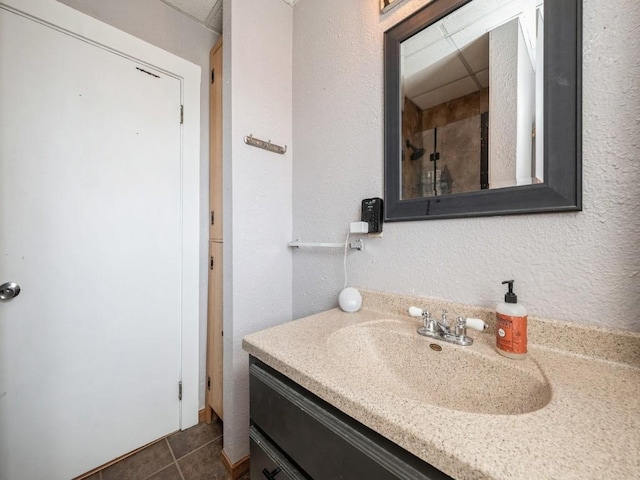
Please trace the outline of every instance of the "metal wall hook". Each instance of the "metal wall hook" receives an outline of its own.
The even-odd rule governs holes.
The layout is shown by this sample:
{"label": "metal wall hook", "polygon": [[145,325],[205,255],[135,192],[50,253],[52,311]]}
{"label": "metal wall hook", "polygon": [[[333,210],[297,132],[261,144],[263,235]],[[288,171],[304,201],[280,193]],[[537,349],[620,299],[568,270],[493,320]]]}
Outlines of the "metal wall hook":
{"label": "metal wall hook", "polygon": [[286,153],[287,149],[286,144],[284,147],[274,144],[272,144],[270,140],[266,141],[255,138],[254,138],[252,134],[243,137],[244,143],[248,145],[263,149],[275,153],[282,154]]}

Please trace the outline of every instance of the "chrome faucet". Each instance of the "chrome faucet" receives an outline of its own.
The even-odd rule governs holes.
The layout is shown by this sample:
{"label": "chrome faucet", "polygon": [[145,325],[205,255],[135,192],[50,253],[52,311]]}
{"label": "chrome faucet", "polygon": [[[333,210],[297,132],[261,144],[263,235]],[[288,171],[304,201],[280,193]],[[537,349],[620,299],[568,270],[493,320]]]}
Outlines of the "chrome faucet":
{"label": "chrome faucet", "polygon": [[[423,326],[416,331],[421,335],[462,346],[469,346],[473,344],[473,339],[466,335],[467,325],[467,318],[458,316],[452,331],[447,318],[448,313],[447,310],[443,310],[441,320],[439,321],[433,318],[428,310],[423,310],[417,309],[411,306],[410,313],[414,316],[420,310],[423,321]],[[474,319],[474,326],[480,327],[482,331],[488,327],[479,319]]]}

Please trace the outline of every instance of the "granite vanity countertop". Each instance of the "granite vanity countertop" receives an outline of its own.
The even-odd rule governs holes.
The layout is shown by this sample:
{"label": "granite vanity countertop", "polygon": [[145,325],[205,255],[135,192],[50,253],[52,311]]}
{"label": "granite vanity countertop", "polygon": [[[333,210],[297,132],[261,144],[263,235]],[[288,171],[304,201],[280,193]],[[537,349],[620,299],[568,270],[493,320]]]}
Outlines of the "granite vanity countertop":
{"label": "granite vanity countertop", "polygon": [[[639,362],[640,334],[617,332],[611,343],[626,351],[612,353],[628,361],[616,361],[568,352],[530,342],[528,358],[523,361],[505,359],[493,350],[493,333],[469,332],[476,342],[470,347],[459,347],[441,343],[444,348],[468,348],[481,355],[494,355],[502,362],[527,362],[540,370],[551,386],[551,399],[545,407],[529,413],[513,415],[474,413],[428,405],[394,393],[393,381],[387,389],[380,389],[381,380],[373,370],[369,379],[360,372],[354,382],[353,373],[340,368],[328,346],[330,337],[345,327],[385,319],[396,319],[409,322],[408,328],[418,328],[420,321],[397,312],[364,309],[350,314],[334,309],[245,336],[242,347],[248,352],[355,419],[456,479],[640,479],[640,366]],[[594,338],[581,338],[582,347],[589,351],[589,343],[608,333],[605,329],[576,327],[576,334]],[[353,355],[363,355],[356,343],[353,347]],[[453,367],[472,369],[472,363]],[[425,348],[436,341],[425,338]],[[565,323],[554,327],[575,328]]]}

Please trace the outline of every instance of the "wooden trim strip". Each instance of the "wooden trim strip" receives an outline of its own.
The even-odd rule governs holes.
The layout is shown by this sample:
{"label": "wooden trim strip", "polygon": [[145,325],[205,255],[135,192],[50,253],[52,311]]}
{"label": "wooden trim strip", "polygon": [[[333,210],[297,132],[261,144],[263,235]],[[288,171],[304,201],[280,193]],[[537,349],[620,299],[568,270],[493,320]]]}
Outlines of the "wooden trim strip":
{"label": "wooden trim strip", "polygon": [[100,466],[93,469],[92,470],[72,479],[74,480],[81,480],[90,476],[102,470],[129,457],[154,444],[165,440],[166,436],[161,438],[136,449],[119,457]]}
{"label": "wooden trim strip", "polygon": [[243,458],[234,464],[230,460],[227,455],[225,450],[223,448],[221,455],[222,462],[225,468],[229,474],[232,480],[236,480],[245,473],[249,471],[249,455]]}

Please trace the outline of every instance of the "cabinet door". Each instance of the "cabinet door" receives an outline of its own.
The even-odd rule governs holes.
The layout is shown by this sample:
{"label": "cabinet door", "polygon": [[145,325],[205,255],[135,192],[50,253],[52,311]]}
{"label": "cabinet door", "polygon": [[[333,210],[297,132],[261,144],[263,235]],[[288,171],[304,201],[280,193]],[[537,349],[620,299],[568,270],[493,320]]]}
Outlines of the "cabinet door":
{"label": "cabinet door", "polygon": [[223,278],[222,274],[223,244],[218,242],[210,242],[209,275],[209,285],[207,351],[207,403],[222,420],[223,410],[222,390],[223,384],[223,316],[222,299]]}
{"label": "cabinet door", "polygon": [[210,91],[210,216],[209,220],[210,226],[210,240],[223,242],[222,223],[222,101],[222,43],[221,41],[211,50],[210,57],[211,76]]}
{"label": "cabinet door", "polygon": [[450,477],[345,414],[255,358],[250,357],[250,418],[252,426],[256,428],[305,475],[316,480],[452,480]]}

